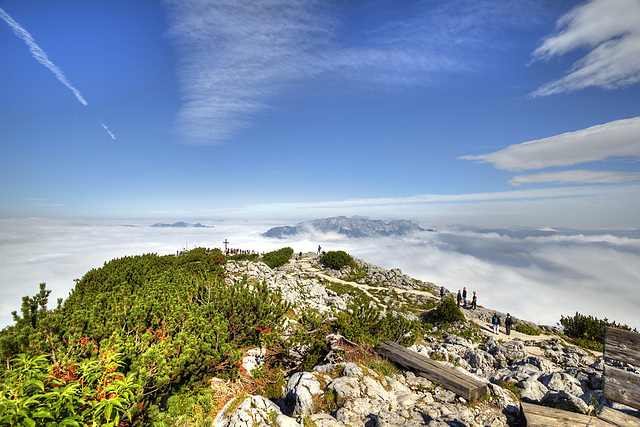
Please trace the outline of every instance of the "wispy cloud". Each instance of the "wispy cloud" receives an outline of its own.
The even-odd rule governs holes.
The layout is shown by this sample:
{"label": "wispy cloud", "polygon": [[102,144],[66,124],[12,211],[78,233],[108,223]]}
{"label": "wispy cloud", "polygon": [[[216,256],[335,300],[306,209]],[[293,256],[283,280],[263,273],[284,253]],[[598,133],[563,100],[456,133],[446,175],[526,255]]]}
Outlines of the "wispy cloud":
{"label": "wispy cloud", "polygon": [[111,138],[111,139],[115,141],[116,139],[115,135],[113,134],[105,124],[101,123],[101,125],[104,129],[109,135]]}
{"label": "wispy cloud", "polygon": [[60,68],[50,61],[47,55],[36,43],[30,33],[19,24],[0,7],[0,16],[11,28],[16,35],[17,36],[25,41],[33,57],[52,72],[59,81],[72,91],[79,102],[86,106],[88,104],[80,93],[68,80]]}
{"label": "wispy cloud", "polygon": [[605,89],[616,89],[640,82],[640,2],[636,0],[591,0],[585,4],[575,8],[558,20],[557,24],[558,30],[556,34],[549,37],[532,54],[534,61],[548,60],[580,48],[586,48],[590,51],[574,64],[570,72],[563,77],[548,83],[533,92],[531,96],[545,96],[582,89],[588,87],[599,87]]}
{"label": "wispy cloud", "polygon": [[524,175],[516,175],[510,180],[510,184],[518,186],[523,184],[538,183],[559,183],[564,184],[573,183],[586,184],[609,183],[622,183],[640,180],[640,173],[630,172],[602,171],[584,170],[566,170],[568,171],[548,172],[544,172],[536,174]]}
{"label": "wispy cloud", "polygon": [[216,142],[224,139],[247,123],[251,114],[268,109],[267,99],[292,82],[314,71],[309,56],[319,45],[327,42],[331,23],[318,3],[310,2],[300,2],[292,0],[278,0],[251,2],[230,0],[213,2],[206,0],[165,0],[172,21],[169,33],[174,40],[179,53],[179,77],[183,98],[183,106],[178,116],[178,124],[183,135],[190,141],[196,143]]}
{"label": "wispy cloud", "polygon": [[640,133],[640,117],[615,121],[572,132],[510,146],[502,150],[493,153],[478,155],[467,155],[459,158],[466,160],[473,160],[484,163],[491,163],[495,168],[516,171],[531,169],[539,169],[556,166],[566,166],[614,158],[630,158],[636,161],[640,159],[640,145],[637,140]]}
{"label": "wispy cloud", "polygon": [[525,12],[521,2],[508,1],[496,2],[459,1],[436,5],[419,2],[398,9],[393,2],[383,6],[378,2],[349,2],[338,4],[333,2],[284,0],[249,1],[241,0],[165,0],[170,23],[169,34],[175,44],[179,59],[178,75],[184,103],[176,119],[180,132],[189,142],[201,144],[216,143],[229,138],[236,132],[250,125],[257,114],[272,110],[274,97],[294,92],[298,84],[311,81],[315,84],[334,83],[386,91],[433,84],[445,73],[470,71],[479,68],[470,52],[491,49],[499,44],[488,42],[506,27],[532,25],[534,14]]}
{"label": "wispy cloud", "polygon": [[543,227],[547,226],[592,228],[597,227],[639,227],[637,212],[640,208],[640,184],[629,183],[624,185],[614,186],[592,185],[537,188],[488,193],[458,194],[426,194],[403,197],[319,201],[314,203],[278,203],[254,205],[229,209],[210,210],[205,214],[243,218],[276,218],[280,221],[290,220],[295,221],[342,215],[360,215],[381,218],[421,218],[432,224],[444,224],[461,223],[491,226],[526,226]]}
{"label": "wispy cloud", "polygon": [[43,198],[37,198],[33,197],[31,198],[27,198],[25,199],[31,202],[36,206],[43,207],[63,207],[64,205],[60,203],[56,203],[50,202],[47,199]]}

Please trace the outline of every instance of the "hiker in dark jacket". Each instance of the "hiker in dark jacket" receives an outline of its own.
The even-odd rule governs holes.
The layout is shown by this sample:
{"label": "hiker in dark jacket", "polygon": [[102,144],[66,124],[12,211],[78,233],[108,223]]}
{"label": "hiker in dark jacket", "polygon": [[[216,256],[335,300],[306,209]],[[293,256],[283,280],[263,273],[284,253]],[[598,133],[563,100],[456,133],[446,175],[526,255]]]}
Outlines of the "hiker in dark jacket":
{"label": "hiker in dark jacket", "polygon": [[471,308],[474,309],[478,308],[477,307],[477,300],[476,293],[474,290],[473,293]]}
{"label": "hiker in dark jacket", "polygon": [[505,319],[505,323],[506,333],[507,335],[511,335],[510,334],[511,327],[513,323],[513,319],[511,317],[509,313],[507,313],[507,315]]}
{"label": "hiker in dark jacket", "polygon": [[458,290],[457,299],[457,306],[460,307],[462,301],[462,297],[461,292],[462,291]]}
{"label": "hiker in dark jacket", "polygon": [[499,333],[500,320],[496,312],[494,315],[492,319],[493,331],[497,336]]}

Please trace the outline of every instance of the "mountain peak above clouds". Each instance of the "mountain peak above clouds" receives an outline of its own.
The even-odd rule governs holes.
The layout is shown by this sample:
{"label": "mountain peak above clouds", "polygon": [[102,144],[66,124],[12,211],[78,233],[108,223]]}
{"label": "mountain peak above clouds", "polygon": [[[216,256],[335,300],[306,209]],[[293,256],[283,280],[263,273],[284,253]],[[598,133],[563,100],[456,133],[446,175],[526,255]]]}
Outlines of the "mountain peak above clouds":
{"label": "mountain peak above clouds", "polygon": [[204,225],[200,223],[193,224],[184,222],[176,222],[171,224],[165,223],[156,223],[150,226],[152,227],[156,227],[165,228],[169,227],[176,228],[208,228],[211,226]]}
{"label": "mountain peak above clouds", "polygon": [[275,227],[262,234],[264,237],[277,238],[285,238],[291,236],[313,232],[333,232],[354,238],[364,238],[403,235],[409,234],[418,231],[434,231],[429,229],[424,229],[417,224],[409,220],[394,220],[387,222],[380,220],[373,220],[359,216],[348,218],[344,216],[333,217],[302,222],[294,226],[285,226]]}

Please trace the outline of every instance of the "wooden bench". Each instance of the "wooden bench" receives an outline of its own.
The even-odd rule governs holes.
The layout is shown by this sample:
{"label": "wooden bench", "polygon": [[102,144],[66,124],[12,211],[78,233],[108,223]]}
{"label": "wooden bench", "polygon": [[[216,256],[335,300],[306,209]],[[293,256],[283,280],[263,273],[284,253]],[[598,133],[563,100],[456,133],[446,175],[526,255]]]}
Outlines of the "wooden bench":
{"label": "wooden bench", "polygon": [[[608,407],[603,407],[598,418],[562,410],[522,402],[522,410],[527,422],[527,426],[536,426],[543,427],[547,426],[586,427],[640,427],[640,419]],[[613,401],[621,403],[634,408],[640,408],[640,376],[633,373],[609,366],[605,366],[604,376],[603,397]],[[640,334],[628,331],[606,327],[605,332],[604,356],[610,359],[628,363],[640,367]]]}
{"label": "wooden bench", "polygon": [[469,401],[476,399],[488,393],[488,385],[449,366],[439,362],[430,359],[414,351],[408,349],[394,342],[389,341],[380,344],[374,349],[380,354],[400,365],[416,372],[416,374],[444,387]]}
{"label": "wooden bench", "polygon": [[[610,366],[605,366],[604,377],[603,396],[607,399],[627,405],[636,409],[640,408],[640,375]],[[604,356],[610,359],[631,364],[636,367],[640,367],[640,334],[619,329],[607,327],[605,331],[605,337]],[[640,419],[610,408],[604,407],[599,417],[618,426],[640,426]]]}

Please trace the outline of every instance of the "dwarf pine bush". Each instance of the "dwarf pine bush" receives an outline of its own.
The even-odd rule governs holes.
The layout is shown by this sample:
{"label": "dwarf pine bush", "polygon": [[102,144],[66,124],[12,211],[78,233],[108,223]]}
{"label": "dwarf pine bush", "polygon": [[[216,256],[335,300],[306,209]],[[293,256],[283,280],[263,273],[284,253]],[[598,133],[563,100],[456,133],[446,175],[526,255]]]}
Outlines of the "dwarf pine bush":
{"label": "dwarf pine bush", "polygon": [[288,263],[291,258],[293,254],[293,249],[289,247],[287,247],[274,251],[266,253],[263,257],[262,261],[266,264],[271,268],[275,268],[279,267]]}
{"label": "dwarf pine bush", "polygon": [[632,329],[629,326],[620,324],[614,321],[610,321],[606,318],[602,320],[592,316],[587,316],[576,312],[575,316],[561,316],[560,324],[564,327],[564,331],[567,336],[574,339],[575,343],[586,348],[597,351],[602,351],[604,347],[605,327],[612,327],[637,332],[636,328]]}
{"label": "dwarf pine bush", "polygon": [[355,265],[353,259],[350,255],[343,251],[330,251],[324,254],[320,260],[320,262],[329,268],[339,270],[345,266],[350,265]]}
{"label": "dwarf pine bush", "polygon": [[[178,394],[212,376],[226,379],[238,376],[238,364],[244,348],[269,345],[276,337],[281,318],[288,308],[279,293],[269,290],[265,283],[249,285],[246,281],[228,287],[224,279],[224,259],[218,252],[193,250],[178,257],[151,254],[115,259],[85,274],[65,301],[53,310],[46,309],[49,292],[43,284],[37,296],[23,298],[22,315],[14,314],[15,324],[0,331],[0,425],[46,425],[38,422],[80,425],[117,425],[115,416],[131,418],[135,425],[152,425],[163,396]],[[86,406],[58,408],[56,402],[68,402],[67,397],[60,397],[54,402],[48,398],[64,391],[75,401],[95,402],[92,412],[85,412]],[[25,370],[21,353],[33,368],[33,381],[27,383],[16,375]],[[118,353],[117,361],[107,363],[106,355]],[[83,371],[90,373],[90,377],[82,376]]]}
{"label": "dwarf pine bush", "polygon": [[454,299],[450,297],[448,297],[438,304],[438,306],[433,310],[427,313],[427,317],[430,322],[436,324],[446,324],[458,321],[463,321],[465,318],[463,314]]}

